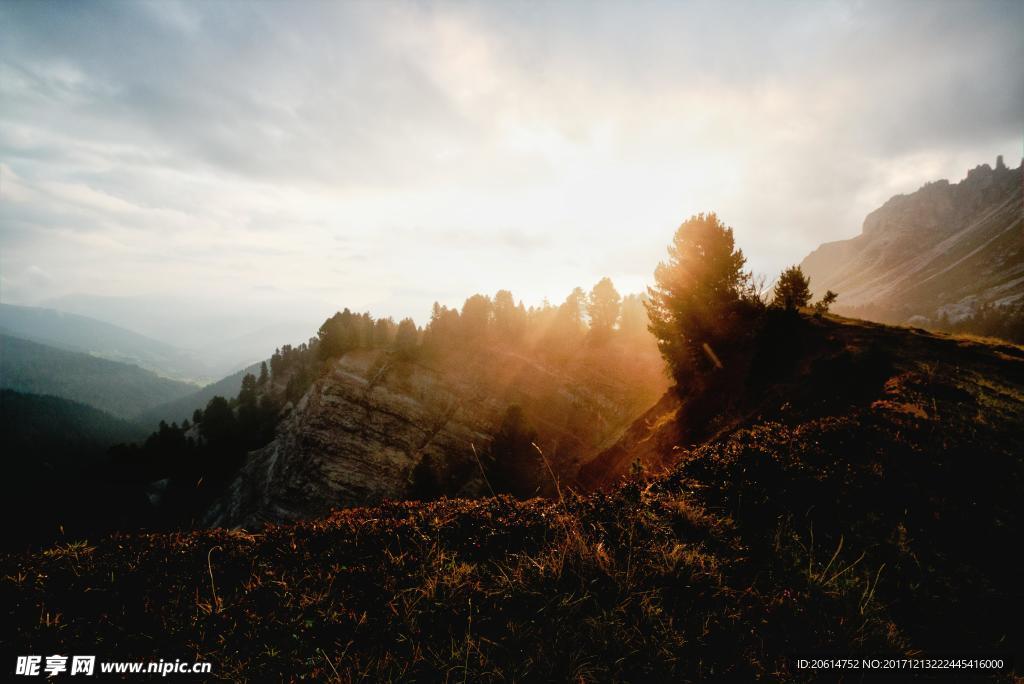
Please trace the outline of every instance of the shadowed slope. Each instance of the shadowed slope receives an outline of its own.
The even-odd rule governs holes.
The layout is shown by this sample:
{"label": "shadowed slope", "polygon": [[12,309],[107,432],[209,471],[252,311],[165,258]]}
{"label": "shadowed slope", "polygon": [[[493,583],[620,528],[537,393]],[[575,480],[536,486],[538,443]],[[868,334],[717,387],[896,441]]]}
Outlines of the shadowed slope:
{"label": "shadowed slope", "polygon": [[[628,434],[672,446],[654,458],[676,462],[670,474],[563,501],[494,499],[399,503],[336,512],[320,520],[270,527],[257,535],[223,531],[127,536],[0,559],[0,597],[9,612],[5,650],[22,653],[71,651],[85,643],[117,659],[165,656],[211,660],[225,679],[312,677],[345,681],[530,680],[576,681],[805,680],[813,676],[791,670],[790,655],[808,651],[926,654],[943,651],[1021,653],[1021,595],[1011,554],[1020,537],[1021,435],[1024,424],[1024,350],[853,321],[784,317],[766,320],[750,353],[702,393],[682,397],[677,420],[653,419]],[[635,452],[622,443],[620,461]]]}

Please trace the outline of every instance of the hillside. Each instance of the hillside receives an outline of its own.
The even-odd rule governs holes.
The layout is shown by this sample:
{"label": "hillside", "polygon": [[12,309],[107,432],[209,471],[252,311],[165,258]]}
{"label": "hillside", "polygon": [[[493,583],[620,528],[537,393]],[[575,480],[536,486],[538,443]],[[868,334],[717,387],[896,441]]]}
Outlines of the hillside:
{"label": "hillside", "polygon": [[650,479],[613,484],[604,493],[520,502],[505,498],[398,503],[338,511],[321,519],[269,527],[256,534],[219,530],[181,534],[127,535],[0,558],[0,593],[11,628],[2,645],[8,652],[60,652],[88,641],[109,658],[149,658],[155,652],[213,662],[218,677],[235,680],[296,678],[389,681],[687,681],[701,679],[805,681],[815,677],[793,669],[791,656],[807,652],[933,654],[948,652],[1024,655],[1020,616],[1024,599],[1013,554],[1021,535],[1020,493],[1024,482],[1019,436],[1024,428],[1024,349],[831,317],[818,319],[768,312],[744,357],[728,367],[703,391],[689,391],[639,420],[618,445],[596,458],[639,457]]}
{"label": "hillside", "polygon": [[203,357],[119,326],[89,317],[52,309],[0,304],[0,333],[69,351],[79,352],[126,364],[139,366],[162,376],[185,381],[203,380],[216,371]]}
{"label": "hillside", "polygon": [[832,563],[832,573],[851,568],[840,576],[859,592],[869,589],[885,609],[885,618],[906,645],[926,650],[997,649],[1024,651],[1024,637],[1018,617],[1024,602],[1016,571],[1006,556],[1020,539],[1024,469],[1019,437],[1024,431],[1024,347],[837,318],[789,318],[781,314],[769,318],[758,333],[754,351],[712,392],[683,397],[649,413],[617,445],[594,461],[612,468],[623,452],[643,460],[650,470],[669,470],[663,486],[687,488],[703,506],[727,516],[754,555],[779,553],[788,537],[788,553],[801,557],[812,574],[817,564]]}
{"label": "hillside", "polygon": [[237,395],[241,386],[244,375],[248,373],[259,374],[259,364],[254,364],[213,383],[208,384],[191,393],[171,401],[149,408],[135,416],[136,422],[151,427],[155,426],[162,420],[168,423],[175,422],[180,423],[185,420],[191,420],[195,410],[204,408],[211,399],[216,396],[233,397]]}
{"label": "hillside", "polygon": [[51,395],[87,404],[121,418],[131,419],[146,409],[182,397],[195,391],[194,385],[160,377],[151,372],[135,366],[99,358],[87,354],[67,351],[6,335],[0,335],[0,387],[27,393]]}
{"label": "hillside", "polygon": [[437,481],[438,494],[475,497],[488,492],[481,465],[511,405],[521,409],[526,424],[560,476],[571,483],[580,465],[611,444],[666,386],[660,363],[652,349],[630,355],[626,341],[581,349],[570,363],[546,363],[540,356],[497,345],[466,349],[439,357],[407,361],[383,351],[353,351],[332,362],[300,400],[287,407],[273,441],[248,455],[244,465],[204,518],[207,525],[248,527],[323,514],[340,505],[365,505],[387,498],[402,499],[414,496],[416,469],[429,467]]}
{"label": "hillside", "polygon": [[110,445],[142,438],[148,433],[144,428],[84,404],[52,396],[43,396],[16,392],[3,388],[0,392],[0,426],[5,452],[9,454],[43,454],[56,451],[93,453],[104,450]]}
{"label": "hillside", "polygon": [[1000,156],[994,169],[985,163],[973,169],[958,184],[942,180],[927,184],[912,194],[895,196],[865,218],[861,235],[851,239],[823,244],[803,260],[801,267],[810,278],[812,289],[822,295],[828,288],[840,294],[836,310],[887,322],[934,326],[954,324],[979,312],[985,307],[1019,307],[1024,301],[1024,242],[1021,238],[1024,218],[1024,167],[1006,168]]}

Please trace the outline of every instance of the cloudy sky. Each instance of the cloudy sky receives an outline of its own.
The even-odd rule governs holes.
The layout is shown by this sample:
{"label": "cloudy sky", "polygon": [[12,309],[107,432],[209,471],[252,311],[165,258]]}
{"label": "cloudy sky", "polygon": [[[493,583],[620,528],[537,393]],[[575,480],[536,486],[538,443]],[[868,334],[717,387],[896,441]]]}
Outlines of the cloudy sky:
{"label": "cloudy sky", "polygon": [[856,235],[865,214],[889,197],[937,178],[960,179],[968,168],[1003,154],[1016,165],[1024,128],[1024,2],[429,3],[157,2],[0,2],[0,298],[7,303],[81,302],[88,295],[152,302],[191,301],[209,311],[259,311],[267,317],[318,316],[340,306],[423,320],[433,300],[456,305],[471,292],[510,288],[529,303],[563,299],[568,290],[609,274],[625,292],[644,286],[677,224],[696,211],[714,210],[733,227],[754,271],[774,273],[823,242]]}

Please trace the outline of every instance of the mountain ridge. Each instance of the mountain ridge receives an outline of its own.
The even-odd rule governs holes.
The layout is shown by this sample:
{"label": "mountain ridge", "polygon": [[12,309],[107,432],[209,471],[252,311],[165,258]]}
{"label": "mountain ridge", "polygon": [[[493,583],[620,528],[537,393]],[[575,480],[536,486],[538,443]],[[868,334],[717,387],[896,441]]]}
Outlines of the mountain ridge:
{"label": "mountain ridge", "polygon": [[146,409],[189,394],[196,389],[194,385],[161,377],[143,368],[82,353],[69,351],[7,335],[0,335],[0,387],[28,393],[57,396],[89,405],[124,419],[134,420],[137,415]]}
{"label": "mountain ridge", "polygon": [[337,505],[365,505],[379,500],[408,498],[413,492],[418,465],[432,462],[438,470],[440,490],[451,496],[484,496],[490,485],[481,474],[490,446],[510,406],[522,407],[526,421],[536,430],[534,439],[556,470],[565,478],[574,478],[580,465],[604,448],[657,396],[658,388],[666,386],[658,368],[647,369],[638,361],[632,388],[626,377],[599,377],[584,364],[571,370],[547,366],[528,356],[494,347],[426,363],[405,361],[381,352],[350,352],[334,362],[298,401],[286,406],[272,442],[250,453],[238,474],[202,519],[207,526],[258,528],[261,524],[321,515]]}
{"label": "mountain ridge", "polygon": [[969,171],[966,177],[955,184],[945,180],[928,183],[913,193],[894,196],[865,218],[860,236],[820,245],[800,263],[816,293],[830,289],[840,294],[834,310],[891,323],[907,323],[940,327],[943,322],[959,322],[986,307],[1019,307],[1024,301],[1024,162],[1016,169],[1007,168],[1000,157],[994,168],[985,163]]}
{"label": "mountain ridge", "polygon": [[186,382],[205,376],[211,370],[191,353],[130,329],[92,317],[49,308],[7,304],[0,304],[0,333],[69,351],[84,353],[109,360],[138,366],[162,376]]}

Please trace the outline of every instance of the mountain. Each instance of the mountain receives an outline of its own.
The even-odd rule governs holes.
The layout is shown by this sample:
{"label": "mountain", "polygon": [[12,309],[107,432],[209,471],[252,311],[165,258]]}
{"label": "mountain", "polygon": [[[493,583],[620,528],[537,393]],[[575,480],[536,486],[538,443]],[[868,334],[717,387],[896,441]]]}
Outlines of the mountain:
{"label": "mountain", "polygon": [[244,301],[226,302],[215,297],[201,298],[164,295],[101,296],[77,293],[47,300],[42,305],[117,324],[185,350],[204,364],[205,374],[195,379],[214,380],[270,355],[278,345],[304,343],[331,309],[329,305],[307,298],[281,300],[267,292]]}
{"label": "mountain", "polygon": [[160,341],[97,319],[53,309],[0,304],[0,333],[71,351],[76,351],[118,362],[136,365],[164,376],[187,381],[205,378],[213,371],[213,367],[196,354],[182,350]]}
{"label": "mountain", "polygon": [[840,294],[835,310],[887,322],[933,326],[967,319],[985,307],[1020,307],[1024,302],[1024,164],[1016,169],[1007,168],[1000,156],[994,169],[985,163],[971,170],[962,181],[952,184],[945,180],[928,183],[912,194],[895,196],[865,218],[861,235],[851,239],[823,244],[803,260],[801,266],[815,292],[822,295],[828,288]]}
{"label": "mountain", "polygon": [[[338,505],[363,505],[384,499],[416,497],[416,471],[429,467],[437,494],[453,496],[481,496],[493,485],[482,475],[491,445],[513,405],[520,412],[551,467],[570,483],[581,465],[612,443],[667,385],[654,344],[629,351],[629,341],[582,349],[569,365],[546,363],[540,358],[498,344],[417,362],[379,351],[353,351],[332,362],[300,400],[288,406],[272,442],[248,455],[245,464],[205,516],[206,525],[258,527],[262,524],[322,515]],[[537,455],[531,445],[527,457]]]}
{"label": "mountain", "polygon": [[203,409],[214,396],[231,397],[237,396],[245,374],[250,373],[258,376],[260,369],[259,364],[253,364],[216,382],[207,385],[189,394],[165,403],[146,409],[135,416],[134,420],[142,425],[155,426],[162,420],[168,423],[176,422],[180,423],[186,420],[191,420],[196,409]]}
{"label": "mountain", "polygon": [[0,335],[0,387],[27,393],[52,395],[84,403],[122,418],[133,418],[146,409],[182,397],[195,391],[194,385],[160,377],[139,367],[95,357],[87,354],[67,351],[6,335]]}
{"label": "mountain", "polygon": [[[1008,681],[1022,672],[1024,598],[1013,553],[1021,537],[1024,470],[1019,439],[1024,429],[1024,348],[831,317],[813,318],[768,311],[730,361],[701,387],[680,388],[595,458],[614,463],[639,457],[646,473],[586,495],[563,490],[551,498],[520,501],[505,497],[398,502],[335,511],[320,518],[265,527],[259,534],[225,530],[125,535],[31,553],[0,555],[0,599],[6,607],[11,652],[63,653],[83,642],[117,644],[119,658],[144,660],[154,652],[202,652],[224,678],[368,680],[563,681],[816,681],[823,673],[797,669],[793,657],[805,654],[871,654],[925,658],[945,654],[983,654],[1005,659],[999,677]],[[365,382],[332,376],[304,400],[343,407]],[[417,390],[401,393],[397,377],[393,388],[369,389],[374,402],[412,403]],[[423,371],[410,371],[411,387],[429,390]],[[305,463],[281,443],[277,452],[301,469]],[[359,431],[362,421],[357,411],[345,429]],[[358,374],[351,366],[334,368],[332,375]],[[38,616],[61,615],[59,629]]]}
{"label": "mountain", "polygon": [[136,440],[146,436],[147,430],[138,425],[121,419],[88,405],[54,396],[28,394],[0,388],[0,426],[5,454],[22,456],[32,454],[36,465],[43,466],[46,460],[39,454],[98,454],[113,444]]}

